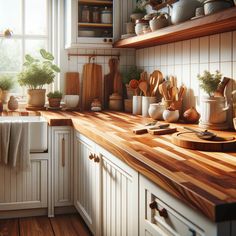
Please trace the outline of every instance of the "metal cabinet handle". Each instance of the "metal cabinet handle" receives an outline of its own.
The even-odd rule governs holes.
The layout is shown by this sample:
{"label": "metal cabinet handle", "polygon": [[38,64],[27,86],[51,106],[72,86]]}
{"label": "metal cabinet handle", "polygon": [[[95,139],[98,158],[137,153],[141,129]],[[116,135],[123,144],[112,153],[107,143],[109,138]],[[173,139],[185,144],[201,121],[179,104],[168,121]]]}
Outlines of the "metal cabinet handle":
{"label": "metal cabinet handle", "polygon": [[65,164],[65,139],[63,136],[62,141],[62,165],[64,168]]}
{"label": "metal cabinet handle", "polygon": [[195,230],[190,228],[189,229],[189,230],[192,234],[192,236],[196,236],[197,235]]}
{"label": "metal cabinet handle", "polygon": [[91,160],[95,158],[95,154],[90,153],[89,158]]}
{"label": "metal cabinet handle", "polygon": [[94,159],[94,160],[95,163],[99,163],[100,161],[100,159],[97,155]]}
{"label": "metal cabinet handle", "polygon": [[158,211],[160,216],[164,218],[168,218],[168,213],[166,209],[164,208],[161,209],[161,211],[158,207],[158,205],[156,201],[154,201],[150,203],[149,206],[152,210],[157,210]]}

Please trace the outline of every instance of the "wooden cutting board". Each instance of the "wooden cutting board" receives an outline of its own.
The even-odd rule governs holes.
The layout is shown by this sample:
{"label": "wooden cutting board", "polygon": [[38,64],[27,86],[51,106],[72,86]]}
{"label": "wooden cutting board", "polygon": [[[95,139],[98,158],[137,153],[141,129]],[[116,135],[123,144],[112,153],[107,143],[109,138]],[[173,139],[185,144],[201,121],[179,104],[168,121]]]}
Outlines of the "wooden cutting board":
{"label": "wooden cutting board", "polygon": [[98,98],[102,103],[102,92],[103,94],[102,87],[102,68],[100,65],[93,63],[88,63],[84,65],[83,70],[83,78],[82,97],[82,110],[91,110],[91,104],[93,100],[93,99]]}
{"label": "wooden cutting board", "polygon": [[77,72],[66,72],[65,77],[65,94],[68,95],[79,95],[80,93],[80,84],[79,73]]}
{"label": "wooden cutting board", "polygon": [[179,132],[177,133],[172,135],[172,143],[173,143],[178,146],[185,148],[196,150],[205,151],[224,152],[231,151],[235,151],[236,149],[236,138],[231,136],[220,137],[216,137],[212,140],[205,140],[201,139],[194,134],[195,133],[185,132]]}

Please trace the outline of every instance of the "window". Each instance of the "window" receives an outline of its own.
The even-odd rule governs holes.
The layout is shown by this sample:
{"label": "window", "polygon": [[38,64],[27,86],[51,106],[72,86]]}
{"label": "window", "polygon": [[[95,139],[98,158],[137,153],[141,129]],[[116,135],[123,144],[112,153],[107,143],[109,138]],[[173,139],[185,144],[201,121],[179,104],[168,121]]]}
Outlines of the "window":
{"label": "window", "polygon": [[[22,69],[22,65],[24,60],[24,56],[29,53],[37,57],[40,47],[50,51],[51,47],[51,37],[50,32],[51,26],[50,21],[51,23],[51,0],[0,0],[0,74],[10,74],[14,76]],[[25,91],[16,83],[14,90],[12,92],[18,95],[24,95]],[[8,38],[4,37],[4,32],[8,29],[12,32],[12,36]]]}

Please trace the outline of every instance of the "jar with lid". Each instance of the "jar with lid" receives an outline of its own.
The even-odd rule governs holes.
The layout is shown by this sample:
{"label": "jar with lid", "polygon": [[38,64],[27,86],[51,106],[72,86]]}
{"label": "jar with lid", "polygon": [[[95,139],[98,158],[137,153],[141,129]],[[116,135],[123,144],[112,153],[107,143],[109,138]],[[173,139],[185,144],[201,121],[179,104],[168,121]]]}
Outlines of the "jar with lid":
{"label": "jar with lid", "polygon": [[90,11],[89,7],[85,5],[86,6],[83,6],[82,10],[82,14],[81,21],[85,23],[87,23],[91,22]]}
{"label": "jar with lid", "polygon": [[149,25],[149,21],[148,20],[138,19],[140,20],[136,20],[135,28],[135,32],[138,36],[139,35],[143,34],[143,28]]}
{"label": "jar with lid", "polygon": [[99,8],[95,6],[93,9],[92,15],[92,19],[93,23],[100,23],[101,21],[101,16]]}
{"label": "jar with lid", "polygon": [[101,15],[101,23],[108,24],[112,24],[112,10],[106,7],[104,8],[106,9],[102,10]]}

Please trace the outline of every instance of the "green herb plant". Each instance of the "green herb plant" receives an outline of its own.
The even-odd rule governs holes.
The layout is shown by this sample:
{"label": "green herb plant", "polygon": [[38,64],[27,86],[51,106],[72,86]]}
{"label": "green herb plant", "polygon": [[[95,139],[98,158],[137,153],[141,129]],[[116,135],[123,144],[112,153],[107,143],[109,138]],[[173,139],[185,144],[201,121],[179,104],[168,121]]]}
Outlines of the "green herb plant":
{"label": "green herb plant", "polygon": [[8,91],[12,89],[14,87],[15,81],[14,81],[12,76],[8,75],[1,75],[0,78],[0,89],[4,91],[4,90]]}
{"label": "green herb plant", "polygon": [[53,91],[55,92],[49,92],[47,95],[48,98],[57,98],[61,99],[62,97],[62,92],[58,91]]}
{"label": "green herb plant", "polygon": [[137,14],[135,13],[139,14],[137,13],[146,14],[146,10],[143,3],[143,0],[136,0],[136,5],[135,9],[131,12],[135,14]]}
{"label": "green herb plant", "polygon": [[140,78],[140,74],[141,74],[143,70],[138,68],[139,67],[133,66],[131,67],[122,73],[122,79],[124,84],[129,84],[129,83],[132,79],[139,80]]}
{"label": "green herb plant", "polygon": [[29,54],[25,55],[25,61],[23,65],[24,67],[22,72],[18,74],[18,81],[20,85],[21,86],[25,86],[29,88],[30,89],[42,89],[45,84],[51,84],[54,80],[56,73],[60,72],[60,70],[58,66],[54,64],[53,63],[54,58],[52,54],[48,52],[44,49],[40,49],[40,53],[41,57],[40,59],[35,58],[30,55]]}
{"label": "green herb plant", "polygon": [[205,71],[204,70],[203,75],[198,74],[197,78],[198,78],[200,84],[200,88],[206,92],[209,96],[213,96],[213,93],[216,91],[219,84],[221,82],[222,74],[219,73],[219,71],[216,71],[215,74],[211,74],[209,71]]}

